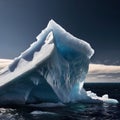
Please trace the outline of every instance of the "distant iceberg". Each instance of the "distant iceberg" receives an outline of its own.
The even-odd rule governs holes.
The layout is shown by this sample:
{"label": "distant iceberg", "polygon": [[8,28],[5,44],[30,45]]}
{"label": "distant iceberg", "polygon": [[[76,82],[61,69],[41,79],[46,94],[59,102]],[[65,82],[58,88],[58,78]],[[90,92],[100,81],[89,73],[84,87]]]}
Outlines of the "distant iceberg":
{"label": "distant iceberg", "polygon": [[14,59],[14,60],[11,64],[0,71],[0,105],[23,104],[57,103],[62,102],[60,103],[81,102],[100,102],[117,103],[118,101],[114,99],[109,99],[107,94],[102,97],[98,97],[96,94],[89,91],[86,92],[83,87],[85,78],[88,71],[89,64],[89,60],[94,53],[94,51],[88,43],[71,35],[71,34],[67,32],[60,26],[52,20],[51,20],[48,25],[37,37],[37,41],[32,44],[27,50],[20,54],[20,56]]}

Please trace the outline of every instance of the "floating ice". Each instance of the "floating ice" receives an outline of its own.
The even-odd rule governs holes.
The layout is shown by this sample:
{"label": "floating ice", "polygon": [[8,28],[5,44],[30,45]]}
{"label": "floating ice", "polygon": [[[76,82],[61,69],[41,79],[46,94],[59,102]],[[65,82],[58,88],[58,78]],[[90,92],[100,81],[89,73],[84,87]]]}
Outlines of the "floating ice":
{"label": "floating ice", "polygon": [[58,115],[55,113],[51,112],[47,112],[43,111],[45,112],[41,111],[32,111],[30,114],[34,116],[41,115]]}
{"label": "floating ice", "polygon": [[12,63],[4,69],[0,71],[0,105],[13,104],[37,104],[45,102],[56,103],[60,102],[65,103],[82,101],[80,102],[104,102],[117,103],[117,100],[109,99],[106,95],[102,97],[99,97],[95,94],[91,92],[86,92],[83,87],[85,78],[88,71],[89,64],[89,60],[93,54],[95,52],[88,43],[73,36],[69,33],[65,31],[62,27],[57,24],[52,20],[51,20],[48,25],[37,37],[37,41],[35,42],[25,51],[18,57],[14,59]]}

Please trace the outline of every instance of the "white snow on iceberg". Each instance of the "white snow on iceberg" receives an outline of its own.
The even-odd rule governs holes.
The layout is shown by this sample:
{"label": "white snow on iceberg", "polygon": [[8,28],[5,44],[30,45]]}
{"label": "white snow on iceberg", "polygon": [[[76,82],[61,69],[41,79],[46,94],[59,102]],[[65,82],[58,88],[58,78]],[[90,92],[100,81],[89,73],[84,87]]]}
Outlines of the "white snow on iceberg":
{"label": "white snow on iceberg", "polygon": [[14,59],[14,60],[11,64],[0,71],[0,105],[13,104],[29,104],[49,102],[57,103],[62,102],[62,103],[77,102],[102,102],[117,103],[118,101],[113,99],[109,99],[107,95],[100,97],[90,91],[86,92],[83,87],[85,78],[88,71],[89,64],[89,60],[94,53],[94,51],[88,43],[73,36],[52,20],[51,20],[48,25],[37,37],[37,41],[35,42],[25,51],[18,57]]}

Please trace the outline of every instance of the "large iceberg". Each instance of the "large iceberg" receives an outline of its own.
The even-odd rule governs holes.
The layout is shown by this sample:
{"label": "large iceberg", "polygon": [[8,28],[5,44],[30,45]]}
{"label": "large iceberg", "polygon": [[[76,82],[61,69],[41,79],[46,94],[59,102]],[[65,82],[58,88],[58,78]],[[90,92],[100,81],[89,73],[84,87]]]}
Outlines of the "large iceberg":
{"label": "large iceberg", "polygon": [[56,103],[60,102],[64,103],[77,102],[105,102],[116,103],[119,101],[112,99],[108,99],[107,95],[102,96],[104,97],[99,97],[95,94],[88,90],[87,93],[83,87],[85,78],[88,71],[89,64],[89,60],[94,53],[94,51],[88,43],[73,36],[52,20],[51,20],[48,25],[37,37],[37,41],[32,44],[27,50],[20,54],[20,56],[14,59],[14,60],[11,64],[0,71],[0,105],[22,104],[26,104],[49,103]]}

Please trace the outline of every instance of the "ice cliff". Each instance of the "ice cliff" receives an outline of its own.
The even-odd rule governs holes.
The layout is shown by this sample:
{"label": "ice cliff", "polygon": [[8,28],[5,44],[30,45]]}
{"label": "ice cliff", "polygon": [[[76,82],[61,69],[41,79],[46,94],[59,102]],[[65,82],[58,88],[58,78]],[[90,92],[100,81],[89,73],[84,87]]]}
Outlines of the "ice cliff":
{"label": "ice cliff", "polygon": [[0,71],[0,105],[13,104],[29,104],[50,102],[55,103],[60,102],[64,103],[77,102],[104,102],[117,103],[118,101],[113,99],[109,99],[107,95],[105,95],[102,97],[98,97],[96,94],[89,91],[86,92],[83,87],[85,78],[88,71],[89,64],[89,60],[94,53],[94,51],[88,43],[82,40],[75,37],[66,31],[60,26],[52,20],[48,24],[48,25],[37,37],[37,41],[34,42],[27,50],[20,54],[20,56],[15,58],[11,64]]}

